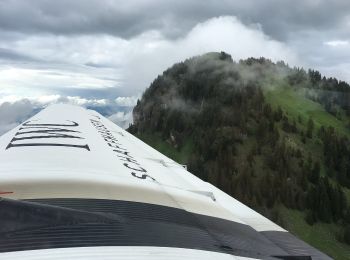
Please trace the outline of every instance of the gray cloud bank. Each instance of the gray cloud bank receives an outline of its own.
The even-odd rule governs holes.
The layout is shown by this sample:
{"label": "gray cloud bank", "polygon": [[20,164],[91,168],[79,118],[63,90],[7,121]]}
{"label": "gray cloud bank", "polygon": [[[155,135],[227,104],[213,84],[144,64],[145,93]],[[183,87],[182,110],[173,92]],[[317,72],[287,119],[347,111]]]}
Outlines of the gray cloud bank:
{"label": "gray cloud bank", "polygon": [[42,34],[25,36],[20,40],[8,41],[0,39],[0,47],[5,58],[1,59],[1,50],[0,54],[0,87],[0,96],[11,95],[31,96],[36,95],[68,94],[72,91],[89,93],[96,92],[111,94],[114,90],[114,95],[130,96],[139,95],[158,74],[174,63],[192,56],[214,51],[224,51],[230,53],[235,59],[246,58],[252,56],[263,56],[276,60],[283,59],[293,64],[298,64],[298,54],[285,43],[276,40],[265,34],[257,24],[245,25],[236,17],[228,16],[222,16],[213,18],[197,24],[181,37],[174,39],[168,38],[159,31],[146,31],[136,37],[125,39],[111,35],[88,35],[62,36]]}
{"label": "gray cloud bank", "polygon": [[322,31],[337,29],[339,32],[348,21],[350,2],[345,0],[304,0],[290,1],[270,0],[260,1],[254,0],[236,1],[224,0],[220,1],[214,0],[201,1],[195,0],[178,1],[174,0],[165,1],[161,0],[104,1],[98,0],[63,0],[59,1],[43,0],[30,1],[12,0],[2,0],[0,4],[0,26],[1,30],[35,34],[39,33],[60,34],[109,34],[124,38],[134,37],[147,30],[157,30],[174,37],[182,35],[196,24],[217,16],[235,16],[248,23],[260,23],[268,34],[280,40],[285,39],[296,32],[308,30],[318,30]]}
{"label": "gray cloud bank", "polygon": [[[340,79],[350,81],[350,2],[346,0],[304,0],[292,1],[270,0],[261,1],[257,0],[234,1],[226,0],[188,0],[184,1],[142,0],[125,1],[117,0],[64,0],[60,1],[42,0],[29,1],[23,0],[0,0],[0,115],[0,132],[30,116],[26,111],[35,111],[51,103],[58,102],[74,103],[96,109],[113,120],[127,125],[131,117],[129,105],[138,97],[157,75],[174,63],[192,56],[214,51],[224,51],[231,54],[234,59],[264,56],[275,61],[284,60],[290,64],[319,70],[328,76],[334,76]],[[22,109],[26,106],[32,108]]]}
{"label": "gray cloud bank", "polygon": [[[37,60],[41,64],[45,62],[55,66],[70,64],[84,65],[96,68],[113,68],[115,74],[125,74],[117,69],[121,67],[138,53],[147,52],[147,46],[142,45],[142,41],[157,45],[156,39],[176,44],[183,39],[197,26],[215,17],[226,16],[236,17],[244,26],[258,28],[268,37],[283,43],[304,59],[299,64],[323,70],[328,74],[333,73],[344,80],[350,80],[350,73],[346,72],[346,68],[349,64],[349,57],[339,56],[339,52],[350,53],[350,2],[346,0],[303,0],[291,1],[269,0],[262,1],[256,0],[235,1],[225,0],[188,0],[184,1],[142,0],[125,1],[117,0],[64,0],[60,1],[42,0],[29,1],[23,0],[1,0],[0,5],[0,59],[28,62]],[[342,40],[346,44],[339,46],[323,44]],[[125,55],[119,54],[118,49],[127,50]],[[213,36],[207,35],[208,41]],[[116,86],[120,82],[114,82]]]}

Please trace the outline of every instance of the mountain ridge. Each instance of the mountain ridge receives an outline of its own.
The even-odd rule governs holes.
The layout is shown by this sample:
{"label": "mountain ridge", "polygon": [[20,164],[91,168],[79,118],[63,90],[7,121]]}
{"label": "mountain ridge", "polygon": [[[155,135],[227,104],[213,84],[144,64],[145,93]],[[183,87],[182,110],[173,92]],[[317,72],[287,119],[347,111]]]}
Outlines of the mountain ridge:
{"label": "mountain ridge", "polygon": [[[350,194],[349,190],[350,184],[350,87],[346,82],[324,77],[317,71],[290,67],[282,61],[276,63],[264,58],[251,58],[234,62],[229,54],[222,52],[194,57],[173,65],[153,81],[133,110],[134,124],[129,127],[129,131],[177,161],[188,165],[189,171],[206,181],[211,183],[300,236],[312,245],[339,259],[345,259],[350,253],[350,247],[344,243],[350,243],[350,211],[349,206]],[[297,228],[291,228],[297,221],[306,227],[318,227],[318,225],[330,225],[328,238],[332,243],[322,242],[313,237],[304,237]]]}

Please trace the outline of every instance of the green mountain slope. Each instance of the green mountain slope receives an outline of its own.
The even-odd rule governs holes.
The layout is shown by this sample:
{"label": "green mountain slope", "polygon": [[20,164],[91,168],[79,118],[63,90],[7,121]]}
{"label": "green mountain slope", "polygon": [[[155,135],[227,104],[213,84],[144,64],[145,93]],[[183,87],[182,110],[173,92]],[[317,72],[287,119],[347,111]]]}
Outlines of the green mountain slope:
{"label": "green mountain slope", "polygon": [[272,89],[266,88],[265,93],[266,100],[276,108],[279,106],[285,111],[287,112],[289,116],[296,118],[299,116],[306,122],[311,116],[314,122],[316,127],[318,128],[322,126],[332,126],[341,134],[350,137],[350,131],[348,121],[340,119],[329,113],[325,109],[321,104],[309,99],[305,97],[305,89],[294,89],[287,86],[282,87],[277,85],[276,87]]}
{"label": "green mountain slope", "polygon": [[128,129],[147,143],[180,163],[187,164],[190,171],[204,180],[208,181],[286,228],[304,240],[337,259],[346,259],[350,252],[350,221],[349,197],[350,177],[350,87],[345,82],[324,78],[316,71],[291,68],[282,62],[276,64],[263,58],[257,59],[249,59],[235,63],[227,53],[211,53],[176,64],[167,70],[152,83],[134,109],[134,124]]}

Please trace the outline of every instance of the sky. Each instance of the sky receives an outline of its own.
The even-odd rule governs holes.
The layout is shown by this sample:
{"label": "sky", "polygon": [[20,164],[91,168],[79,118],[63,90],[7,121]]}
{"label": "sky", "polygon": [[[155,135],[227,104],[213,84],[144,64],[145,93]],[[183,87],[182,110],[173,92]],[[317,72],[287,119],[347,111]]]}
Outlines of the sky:
{"label": "sky", "polygon": [[66,103],[75,104],[95,109],[123,127],[127,126],[132,120],[131,110],[144,91],[156,77],[173,64],[190,57],[212,51],[224,51],[232,55],[233,59],[238,60],[243,58],[264,56],[274,61],[283,60],[292,66],[300,66],[319,70],[322,74],[350,82],[350,0],[240,0],[122,0],[62,0],[58,1],[46,0],[0,0],[0,135],[51,103]]}

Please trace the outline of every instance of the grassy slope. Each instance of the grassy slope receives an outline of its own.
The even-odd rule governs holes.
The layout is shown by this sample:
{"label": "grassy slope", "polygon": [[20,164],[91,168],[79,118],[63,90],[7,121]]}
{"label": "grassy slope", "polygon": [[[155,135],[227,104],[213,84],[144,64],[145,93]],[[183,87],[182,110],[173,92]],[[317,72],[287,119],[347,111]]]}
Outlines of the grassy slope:
{"label": "grassy slope", "polygon": [[314,121],[316,128],[319,128],[321,125],[326,126],[332,126],[340,133],[349,137],[350,137],[350,130],[347,128],[345,123],[327,112],[325,110],[320,104],[306,98],[304,96],[303,90],[296,91],[291,88],[287,87],[278,87],[274,88],[268,88],[265,92],[266,100],[271,103],[274,107],[281,106],[282,109],[287,112],[290,117],[297,119],[300,114],[303,122],[307,122],[310,116]]}
{"label": "grassy slope", "polygon": [[288,230],[297,236],[311,245],[330,255],[335,259],[350,259],[350,246],[339,242],[336,238],[341,231],[341,227],[334,224],[317,223],[311,226],[306,223],[304,219],[304,213],[296,210],[287,209],[283,207],[280,211],[283,219],[287,226],[286,227]]}
{"label": "grassy slope", "polygon": [[[295,118],[297,122],[299,114],[302,119],[305,130],[305,125],[310,116],[312,117],[315,123],[316,128],[318,128],[322,125],[327,126],[333,126],[339,133],[350,137],[350,131],[346,128],[346,124],[324,110],[324,108],[319,104],[304,97],[304,95],[302,91],[286,87],[268,88],[265,92],[266,100],[274,107],[281,106],[282,109],[287,112],[289,118]],[[309,225],[305,222],[303,213],[299,211],[283,209],[282,214],[285,223],[287,223],[287,229],[310,244],[337,259],[350,259],[350,247],[336,240],[336,236],[339,235],[341,227],[331,224],[318,223],[312,226]],[[313,138],[312,140],[308,139],[306,144],[302,146],[306,152],[311,152],[314,158],[319,158],[322,162],[322,147],[317,139]],[[350,192],[348,189],[344,189],[349,202],[350,200]],[[294,137],[294,141],[298,142],[299,137]]]}

